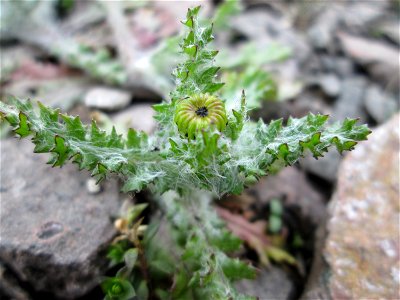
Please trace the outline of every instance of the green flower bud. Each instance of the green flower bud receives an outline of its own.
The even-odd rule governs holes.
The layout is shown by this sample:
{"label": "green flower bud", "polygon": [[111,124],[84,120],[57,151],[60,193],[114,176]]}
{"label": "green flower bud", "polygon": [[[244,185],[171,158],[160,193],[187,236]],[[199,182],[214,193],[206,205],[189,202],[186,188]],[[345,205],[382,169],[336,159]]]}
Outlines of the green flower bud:
{"label": "green flower bud", "polygon": [[177,106],[175,110],[174,120],[178,127],[179,132],[185,135],[190,139],[195,138],[195,133],[203,129],[206,129],[213,125],[220,131],[224,130],[227,124],[227,120],[224,103],[217,97],[207,94],[198,94],[190,97],[190,98],[182,100]]}

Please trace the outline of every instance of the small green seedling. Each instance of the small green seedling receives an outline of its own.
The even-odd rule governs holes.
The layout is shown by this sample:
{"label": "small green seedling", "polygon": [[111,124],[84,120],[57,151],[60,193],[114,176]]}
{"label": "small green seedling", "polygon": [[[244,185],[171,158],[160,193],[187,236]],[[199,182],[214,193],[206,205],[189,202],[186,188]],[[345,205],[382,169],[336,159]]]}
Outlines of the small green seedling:
{"label": "small green seedling", "polygon": [[282,226],[283,207],[279,199],[278,199],[273,198],[270,202],[270,212],[268,222],[268,228],[271,233],[277,233],[281,230]]}
{"label": "small green seedling", "polygon": [[227,194],[240,194],[247,185],[254,183],[261,177],[293,164],[309,152],[316,158],[323,156],[330,146],[334,146],[340,152],[352,150],[359,141],[365,140],[370,132],[366,125],[357,125],[356,119],[347,119],[340,123],[327,125],[328,116],[311,114],[299,119],[289,118],[285,125],[282,119],[265,124],[261,119],[256,124],[247,117],[246,97],[244,91],[240,99],[228,99],[236,104],[233,109],[227,110],[224,104],[227,100],[220,97],[218,93],[224,84],[217,81],[218,67],[214,66],[214,59],[218,51],[207,48],[212,39],[212,25],[201,26],[198,21],[199,6],[188,10],[187,19],[182,22],[188,31],[180,45],[186,59],[173,71],[176,81],[176,87],[165,101],[154,106],[159,129],[151,136],[130,129],[126,137],[120,136],[114,129],[108,134],[99,129],[95,122],[90,125],[83,125],[79,118],[60,113],[39,103],[38,110],[29,102],[10,97],[11,106],[0,102],[1,117],[11,125],[17,135],[22,138],[32,136],[35,153],[51,152],[50,164],[54,167],[63,166],[68,160],[76,163],[80,169],[87,169],[100,181],[112,174],[118,174],[125,182],[123,192],[136,192],[147,188],[151,190],[173,231],[171,246],[158,245],[153,239],[157,226],[150,225],[139,242],[139,230],[142,219],[132,218],[124,225],[137,253],[123,247],[114,251],[114,259],[124,260],[125,266],[115,278],[107,279],[103,284],[107,299],[128,299],[137,294],[139,299],[158,297],[160,299],[243,299],[252,298],[240,294],[231,283],[235,280],[245,278],[255,278],[254,268],[231,255],[240,248],[240,240],[227,231],[213,209],[212,200]]}

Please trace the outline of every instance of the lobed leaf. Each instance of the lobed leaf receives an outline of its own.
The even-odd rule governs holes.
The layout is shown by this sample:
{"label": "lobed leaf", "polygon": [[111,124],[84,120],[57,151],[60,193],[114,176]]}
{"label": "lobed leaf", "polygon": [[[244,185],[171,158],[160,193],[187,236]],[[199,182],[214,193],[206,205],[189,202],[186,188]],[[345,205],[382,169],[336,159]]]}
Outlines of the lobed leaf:
{"label": "lobed leaf", "polygon": [[283,125],[281,120],[272,121],[268,126],[260,121],[257,126],[255,136],[260,143],[260,147],[265,154],[261,161],[267,169],[273,167],[274,161],[280,161],[287,165],[292,165],[308,151],[312,153],[315,158],[322,157],[324,152],[327,152],[330,146],[336,146],[339,153],[352,150],[358,141],[366,140],[369,133],[371,132],[366,125],[356,125],[358,119],[347,119],[342,123],[336,123],[330,126],[326,126],[328,115],[315,115],[311,113],[300,119],[289,118],[286,126]]}
{"label": "lobed leaf", "polygon": [[[136,176],[143,173],[143,161],[147,161],[149,155],[147,150],[150,146],[146,135],[130,130],[127,141],[116,133],[115,127],[109,134],[99,129],[94,120],[90,126],[83,125],[79,118],[61,114],[56,110],[47,107],[39,102],[39,112],[35,111],[30,101],[22,101],[10,96],[9,100],[13,105],[12,107],[0,101],[0,111],[4,118],[14,128],[14,132],[21,137],[33,136],[32,141],[35,145],[34,152],[39,153],[52,153],[49,163],[54,167],[63,166],[69,159],[78,165],[80,169],[86,169],[92,172],[92,176],[96,177],[99,181],[105,178],[108,173],[113,172],[120,173],[129,179],[131,190],[141,189],[157,176]],[[146,170],[152,166],[150,162],[150,167],[146,164]],[[152,157],[158,155],[153,153]]]}

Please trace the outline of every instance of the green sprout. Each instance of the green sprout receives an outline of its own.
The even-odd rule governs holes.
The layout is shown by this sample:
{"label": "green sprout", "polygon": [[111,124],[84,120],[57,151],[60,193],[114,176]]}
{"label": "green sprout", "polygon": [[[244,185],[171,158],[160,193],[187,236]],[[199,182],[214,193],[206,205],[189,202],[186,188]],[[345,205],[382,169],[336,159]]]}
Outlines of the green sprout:
{"label": "green sprout", "polygon": [[128,300],[133,298],[136,294],[134,289],[129,281],[125,279],[114,277],[116,278],[109,278],[103,281],[102,286],[102,288],[106,295],[105,299],[108,300]]}
{"label": "green sprout", "polygon": [[[141,220],[135,221],[139,214],[127,218],[121,229],[137,251],[133,253],[123,247],[116,247],[110,256],[118,263],[124,258],[125,266],[114,278],[106,279],[102,286],[108,299],[127,299],[133,297],[136,291],[139,299],[155,296],[161,299],[253,299],[237,292],[232,283],[236,280],[255,277],[254,268],[233,256],[241,247],[241,241],[230,233],[218,217],[213,206],[213,200],[228,194],[240,194],[245,187],[258,181],[260,177],[277,171],[283,167],[293,165],[302,157],[310,152],[315,158],[322,157],[332,145],[340,152],[352,150],[358,142],[366,139],[370,131],[366,125],[357,125],[357,119],[348,119],[331,125],[327,125],[328,115],[310,114],[300,119],[290,118],[285,124],[281,118],[266,124],[261,120],[255,123],[248,118],[245,92],[237,99],[225,99],[218,93],[224,84],[217,80],[219,68],[213,64],[218,51],[207,48],[213,38],[211,25],[201,25],[198,20],[199,6],[188,10],[186,21],[182,22],[186,28],[186,34],[180,46],[182,55],[186,58],[176,68],[173,73],[176,85],[169,98],[154,106],[158,128],[152,136],[130,129],[126,137],[119,135],[114,128],[110,134],[100,130],[94,121],[89,125],[82,124],[79,117],[69,116],[39,103],[38,110],[31,102],[9,97],[9,104],[0,103],[0,115],[21,139],[31,135],[35,153],[51,153],[50,164],[54,167],[61,166],[70,161],[87,170],[100,181],[113,174],[119,175],[124,181],[123,192],[136,192],[148,187],[173,232],[171,249],[165,249],[153,238],[158,227],[151,222],[141,238]],[[234,105],[229,110],[224,107],[227,100]]]}

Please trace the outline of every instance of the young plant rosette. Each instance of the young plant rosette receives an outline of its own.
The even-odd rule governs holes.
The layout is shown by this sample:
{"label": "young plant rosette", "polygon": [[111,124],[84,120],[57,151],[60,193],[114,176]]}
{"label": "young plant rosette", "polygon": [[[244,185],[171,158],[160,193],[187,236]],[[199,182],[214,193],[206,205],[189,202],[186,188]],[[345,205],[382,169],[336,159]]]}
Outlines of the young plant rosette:
{"label": "young plant rosette", "polygon": [[[231,255],[240,249],[241,241],[228,232],[216,213],[211,201],[227,194],[240,194],[247,185],[257,181],[260,177],[276,171],[285,166],[292,165],[309,152],[316,158],[321,157],[333,145],[340,152],[352,150],[358,142],[366,139],[370,131],[366,125],[357,125],[357,119],[349,119],[333,124],[327,124],[328,116],[310,114],[300,119],[290,118],[284,123],[282,119],[265,124],[262,119],[255,123],[248,119],[244,92],[241,99],[221,99],[216,95],[223,84],[215,81],[219,68],[214,66],[214,59],[218,51],[208,49],[208,44],[213,40],[212,25],[202,26],[198,20],[199,6],[188,11],[186,20],[182,22],[187,28],[187,32],[181,44],[181,51],[187,58],[173,71],[177,84],[169,100],[154,106],[159,129],[150,137],[131,128],[125,138],[118,134],[114,127],[109,134],[101,130],[94,121],[89,125],[83,125],[79,118],[67,115],[39,103],[39,110],[29,102],[10,97],[10,105],[0,102],[0,117],[9,123],[17,135],[22,138],[33,136],[32,141],[35,145],[34,153],[52,153],[50,164],[54,167],[61,166],[71,159],[81,169],[88,169],[99,181],[113,174],[118,174],[124,180],[123,192],[137,192],[147,187],[153,192],[155,200],[171,226],[175,240],[173,253],[163,253],[168,250],[153,239],[154,230],[146,231],[137,257],[143,268],[137,268],[137,263],[127,258],[130,250],[123,248],[118,261],[126,265],[119,274],[124,274],[123,279],[108,279],[102,284],[108,298],[125,299],[136,293],[139,299],[147,299],[152,292],[160,299],[250,299],[236,291],[233,280],[255,277],[255,269]],[[224,101],[232,101],[234,109],[226,111]]]}

